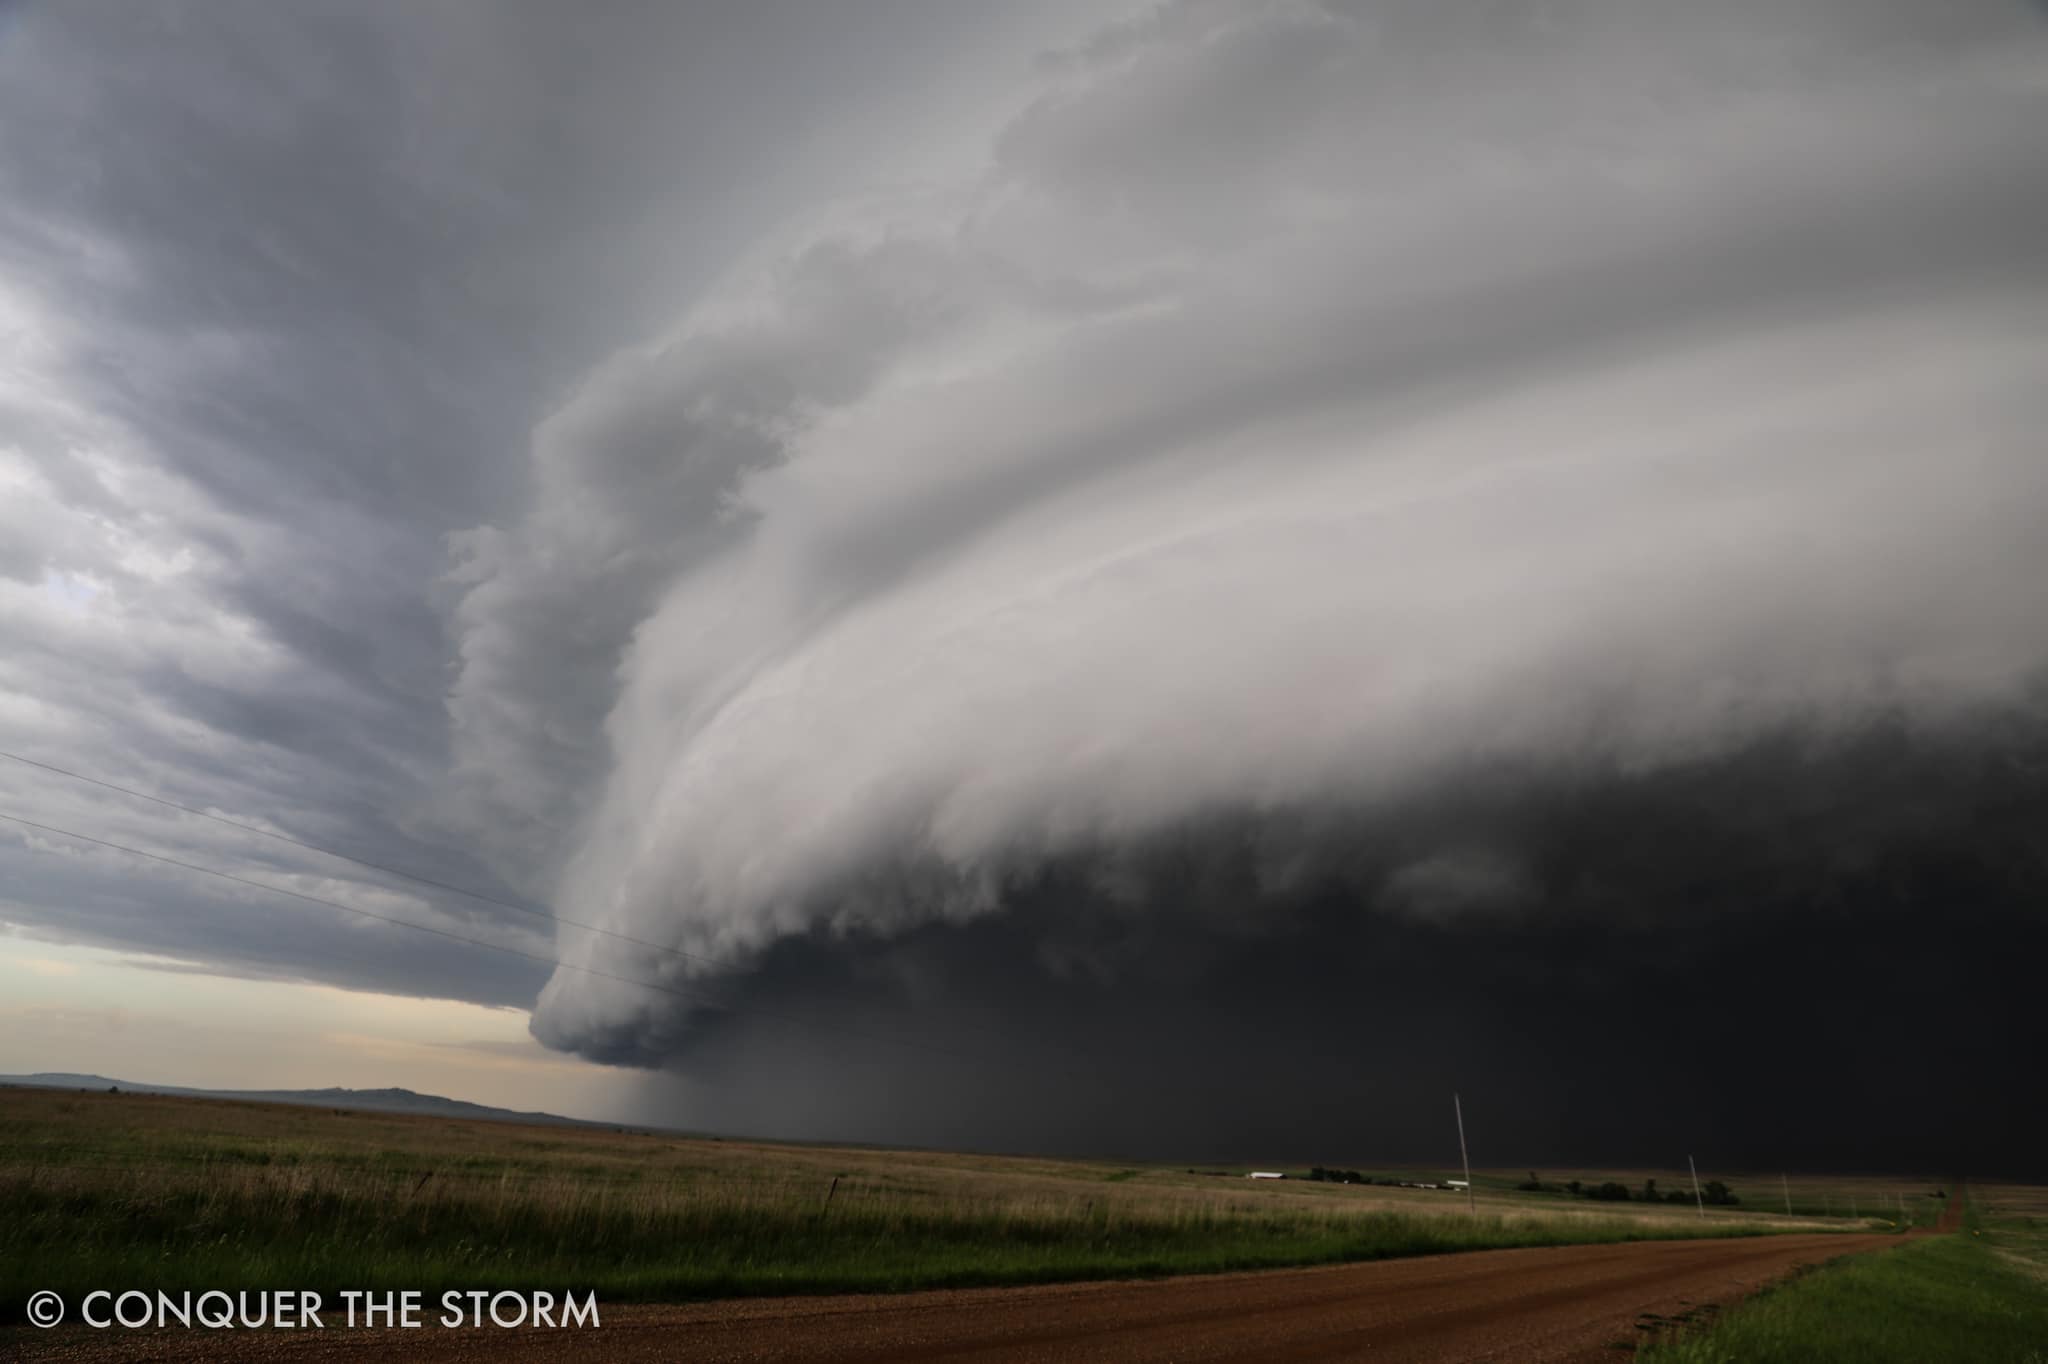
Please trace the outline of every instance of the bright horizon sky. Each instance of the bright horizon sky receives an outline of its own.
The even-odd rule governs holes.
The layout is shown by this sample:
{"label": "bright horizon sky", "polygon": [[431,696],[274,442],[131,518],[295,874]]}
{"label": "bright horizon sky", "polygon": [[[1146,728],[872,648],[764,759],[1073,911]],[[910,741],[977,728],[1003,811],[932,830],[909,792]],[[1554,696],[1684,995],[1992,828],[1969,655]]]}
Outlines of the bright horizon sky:
{"label": "bright horizon sky", "polygon": [[401,1088],[500,1107],[598,1120],[639,1121],[632,1075],[548,1050],[530,1036],[525,1010],[336,988],[304,981],[250,979],[214,973],[203,965],[11,936],[0,937],[0,1074],[81,1073],[140,1083],[215,1089]]}

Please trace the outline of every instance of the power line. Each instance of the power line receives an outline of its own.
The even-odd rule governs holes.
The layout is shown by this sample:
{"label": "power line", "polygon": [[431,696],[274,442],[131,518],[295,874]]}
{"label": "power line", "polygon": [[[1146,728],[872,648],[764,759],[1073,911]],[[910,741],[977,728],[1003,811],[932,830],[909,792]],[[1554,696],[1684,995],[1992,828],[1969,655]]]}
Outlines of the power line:
{"label": "power line", "polygon": [[0,758],[152,803],[228,827],[267,838],[419,884],[599,935],[724,971],[734,964],[616,930],[563,917],[556,913],[368,859],[122,785],[1,749]]}
{"label": "power line", "polygon": [[835,1024],[716,999],[703,993],[638,979],[375,912],[326,897],[314,895],[93,836],[0,812],[0,819],[44,833],[80,841],[155,862],[424,933],[455,942],[496,951],[555,968],[575,971],[597,978],[662,993],[737,1015],[746,1014],[803,1026],[830,1030],[835,1034],[917,1049],[967,1064],[978,1064],[973,1057],[906,1038],[857,1031]]}

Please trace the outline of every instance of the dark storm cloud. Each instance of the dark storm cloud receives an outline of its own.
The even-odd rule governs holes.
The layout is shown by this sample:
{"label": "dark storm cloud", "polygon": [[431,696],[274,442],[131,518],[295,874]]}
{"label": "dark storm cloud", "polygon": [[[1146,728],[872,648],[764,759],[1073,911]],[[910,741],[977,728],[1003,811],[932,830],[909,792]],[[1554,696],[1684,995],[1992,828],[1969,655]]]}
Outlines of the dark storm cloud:
{"label": "dark storm cloud", "polygon": [[[651,538],[558,497],[495,542],[466,605],[469,637],[541,652],[566,624],[517,587],[574,545],[594,564],[658,544],[637,575],[602,797],[562,885],[573,913],[694,954],[689,963],[593,937],[563,942],[568,961],[741,990],[757,1013],[727,1014],[562,970],[534,1018],[544,1042],[683,1074],[676,1116],[799,1133],[1163,1155],[1278,1153],[1337,1160],[1440,1151],[1444,1090],[1480,1092],[1501,1159],[1646,1159],[1705,1146],[1721,1164],[1902,1162],[2032,1168],[2038,1104],[2008,1088],[1998,1129],[1965,1140],[1944,1105],[2039,1043],[2018,967],[1924,971],[1911,1018],[1883,1002],[1937,933],[2039,953],[2041,780],[2014,752],[2039,751],[2048,645],[2036,612],[2048,496],[2038,444],[2048,172],[2038,153],[2043,35],[2020,7],[1813,4],[1716,9],[1585,3],[1522,28],[1482,5],[1171,5],[1046,65],[1046,87],[1002,128],[972,189],[828,222],[813,243],[895,306],[852,330],[786,266],[633,361],[635,380],[700,414],[745,394],[759,440],[716,439],[731,491],[713,519]],[[653,492],[566,425],[549,467],[570,486]],[[776,387],[822,346],[869,345],[843,383]],[[579,411],[632,429],[661,410],[619,383]]]}
{"label": "dark storm cloud", "polygon": [[[2034,979],[2047,951],[2048,708],[2032,706],[1933,732],[1894,717],[1832,743],[1785,732],[1723,756],[1646,774],[1602,768],[1465,774],[1412,802],[1340,821],[1346,842],[1286,893],[1259,892],[1270,827],[1233,819],[1139,855],[1176,916],[1142,913],[1104,891],[1100,865],[1070,861],[1011,888],[1012,913],[879,938],[817,936],[779,944],[736,989],[754,1015],[702,1011],[634,1061],[666,1060],[689,1076],[696,1106],[752,1130],[1163,1159],[1454,1162],[1449,1092],[1460,1089],[1481,1161],[1494,1165],[1674,1162],[1689,1151],[1715,1169],[1900,1168],[2041,1174],[2042,1095],[2011,1069],[2048,1043]],[[1451,851],[1516,867],[1516,903],[1488,895],[1424,907],[1396,902],[1403,870]]]}
{"label": "dark storm cloud", "polygon": [[[557,493],[479,543],[464,604],[457,716],[536,730],[519,662],[573,648],[622,657],[595,800],[560,886],[567,912],[699,957],[743,963],[791,935],[888,935],[1003,913],[1035,868],[1171,836],[1219,815],[1336,821],[1330,836],[1290,845],[1284,820],[1242,915],[1354,838],[1336,811],[1404,800],[1475,761],[1543,771],[1598,758],[1643,772],[1731,751],[1787,724],[1827,738],[1895,709],[1930,722],[2007,701],[2048,663],[2037,598],[2048,475],[2038,450],[2048,176],[2038,150],[2043,32],[2022,7],[1808,3],[1715,9],[1584,0],[1517,24],[1485,5],[1186,4],[1165,6],[1045,64],[1041,88],[990,136],[985,163],[955,191],[851,208],[586,387],[536,452]],[[535,1015],[543,1040],[600,1053],[675,1045],[671,1001],[563,971]],[[1386,899],[1409,913],[1537,895],[1516,861],[1483,847],[1441,849],[1402,871]],[[548,810],[556,765],[535,744],[477,742],[469,770],[520,809]],[[596,938],[563,943],[572,963],[671,972],[675,961]],[[1130,894],[1179,932],[1211,931],[1141,883]],[[678,459],[621,465],[664,428]],[[724,494],[674,496],[664,482],[684,469]]]}

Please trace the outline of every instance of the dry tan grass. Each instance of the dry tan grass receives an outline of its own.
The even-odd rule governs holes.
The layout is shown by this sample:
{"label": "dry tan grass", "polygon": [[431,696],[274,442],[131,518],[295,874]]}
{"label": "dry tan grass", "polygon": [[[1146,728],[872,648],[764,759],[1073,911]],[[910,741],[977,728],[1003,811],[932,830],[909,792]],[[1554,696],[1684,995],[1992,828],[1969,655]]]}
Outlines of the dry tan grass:
{"label": "dry tan grass", "polygon": [[[1799,1224],[1832,1229],[1852,1227],[1882,1229],[1898,1224],[1902,1208],[1908,1225],[1930,1226],[1946,1203],[1932,1194],[1952,1192],[1955,1186],[1948,1177],[1907,1174],[1846,1175],[1719,1170],[1701,1167],[1700,1180],[1721,1179],[1742,1199],[1737,1208],[1706,1208],[1708,1218],[1764,1219],[1784,1229]],[[1590,1185],[1612,1180],[1638,1191],[1649,1177],[1656,1179],[1660,1191],[1690,1194],[1692,1187],[1690,1172],[1683,1168],[1561,1168],[1538,1171],[1547,1184],[1577,1179]],[[1526,1179],[1526,1171],[1486,1171],[1502,1185]],[[1667,1213],[1694,1215],[1690,1202],[1663,1205]],[[1788,1190],[1795,1213],[1788,1217],[1784,1209]]]}
{"label": "dry tan grass", "polygon": [[[1345,1219],[1369,1212],[1462,1215],[1465,1197],[1455,1192],[1287,1181],[1252,1182],[1159,1165],[714,1139],[569,1126],[541,1126],[132,1094],[0,1089],[0,1178],[31,1180],[43,1188],[102,1181],[115,1168],[136,1188],[180,1188],[268,1198],[326,1194],[417,1204],[515,1202],[546,1208],[641,1208],[653,1217],[678,1209],[785,1210],[813,1204],[1020,1217],[1142,1217],[1167,1221],[1283,1213],[1291,1219]],[[1478,1208],[1509,1221],[1632,1221],[1681,1233],[1699,1221],[1689,1205],[1604,1204],[1482,1188]],[[1786,1223],[1762,1181],[1740,1186],[1746,1206],[1707,1210],[1716,1223]],[[1926,1194],[1920,1183],[1834,1181],[1826,1189],[1846,1213],[1852,1187],[1871,1205],[1898,1189]],[[1546,1180],[1617,1178],[1636,1189],[1649,1173],[1666,1189],[1687,1186],[1669,1171],[1544,1171]],[[1793,1194],[1804,1203],[1822,1183],[1800,1177]],[[1482,1182],[1519,1180],[1521,1171],[1484,1171]]]}
{"label": "dry tan grass", "polygon": [[[290,1206],[314,1195],[425,1207],[522,1205],[572,1217],[592,1209],[662,1218],[688,1212],[775,1213],[825,1206],[970,1217],[1168,1221],[1267,1216],[1338,1221],[1370,1213],[1457,1216],[1466,1206],[1462,1195],[1444,1191],[1286,1181],[1257,1182],[1169,1167],[964,1153],[756,1142],[589,1128],[529,1126],[135,1094],[120,1095],[20,1089],[0,1091],[0,1177],[46,1189],[102,1185],[114,1168],[135,1192],[187,1192]],[[1682,1233],[1696,1222],[1694,1211],[1674,1205],[1604,1204],[1487,1190],[1477,1197],[1482,1212],[1511,1221],[1613,1222],[1617,1217]],[[1768,1223],[1752,1208],[1709,1211],[1717,1223]]]}
{"label": "dry tan grass", "polygon": [[1722,1234],[1813,1225],[1744,1209],[1716,1209],[1704,1220],[1684,1205],[1607,1203],[1487,1187],[1470,1217],[1462,1193],[1242,1177],[1158,1165],[717,1139],[591,1128],[518,1125],[142,1095],[0,1089],[0,1289],[33,1266],[42,1286],[179,1276],[244,1284],[432,1287],[435,1282],[513,1287],[576,1280],[618,1299],[910,1287],[1230,1269],[1500,1246]]}
{"label": "dry tan grass", "polygon": [[[1218,1214],[1272,1211],[1341,1217],[1369,1211],[1455,1215],[1466,1203],[1459,1192],[1287,1181],[1256,1182],[1157,1165],[864,1147],[777,1143],[592,1128],[533,1126],[136,1094],[0,1089],[0,1172],[57,1178],[61,1170],[127,1168],[149,1181],[272,1181],[337,1180],[369,1194],[431,1200],[452,1196],[597,1201],[630,1193],[636,1202],[714,1204],[732,1208],[787,1207],[830,1199],[1038,1214],[1087,1208]],[[1480,1210],[1508,1218],[1628,1219],[1681,1229],[1698,1217],[1690,1204],[1603,1203],[1511,1191],[1523,1170],[1480,1171]],[[1853,1209],[1866,1220],[1894,1218],[1901,1198],[1911,1210],[1936,1206],[1927,1195],[1948,1182],[1924,1177],[1794,1175],[1790,1181],[1794,1206],[1826,1206],[1843,1222]],[[1825,1217],[1784,1217],[1778,1176],[1702,1172],[1728,1181],[1744,1199],[1736,1209],[1708,1208],[1708,1219],[1731,1223],[1835,1225]],[[1540,1171],[1546,1183],[1619,1181],[1636,1190],[1651,1176],[1667,1191],[1691,1187],[1684,1169],[1565,1169]],[[1998,1185],[1997,1199],[2015,1206],[2029,1197],[2048,1212],[2048,1189]],[[1979,1200],[1993,1198],[1991,1186],[1978,1186]]]}

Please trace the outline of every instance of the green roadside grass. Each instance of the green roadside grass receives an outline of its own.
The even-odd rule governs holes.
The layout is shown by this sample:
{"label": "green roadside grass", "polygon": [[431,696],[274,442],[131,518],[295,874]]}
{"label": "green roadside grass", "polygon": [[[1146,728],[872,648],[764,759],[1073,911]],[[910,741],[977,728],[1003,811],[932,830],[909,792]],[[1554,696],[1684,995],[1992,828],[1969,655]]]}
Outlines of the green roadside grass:
{"label": "green roadside grass", "polygon": [[1636,1357],[1651,1364],[1914,1364],[1953,1360],[1984,1364],[2048,1364],[2048,1218],[1979,1219],[1972,1212],[1960,1234],[1917,1239],[1892,1250],[1854,1257],[1819,1269],[1764,1292],[1720,1317],[1710,1329],[1643,1349]]}

